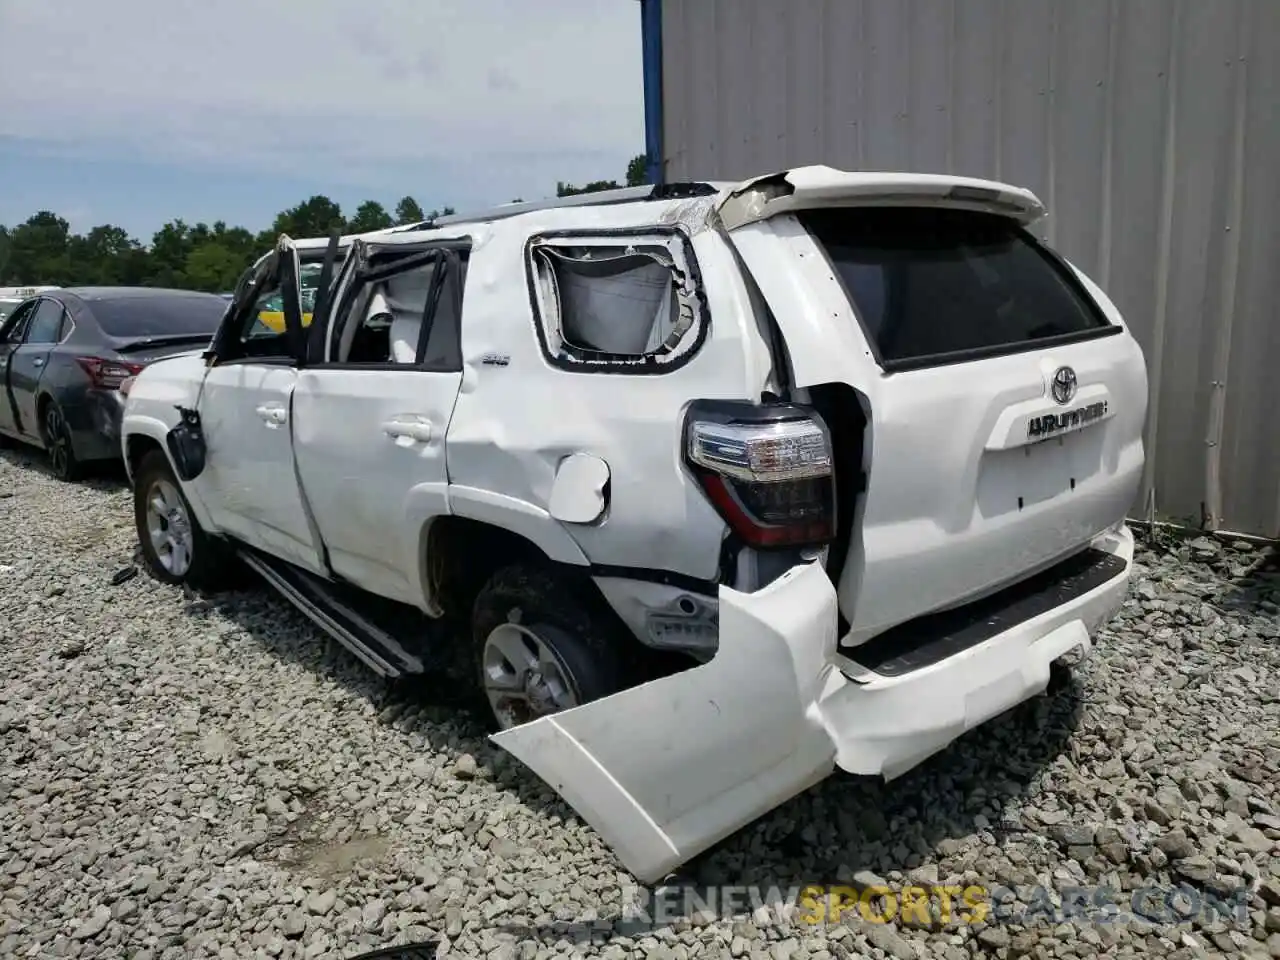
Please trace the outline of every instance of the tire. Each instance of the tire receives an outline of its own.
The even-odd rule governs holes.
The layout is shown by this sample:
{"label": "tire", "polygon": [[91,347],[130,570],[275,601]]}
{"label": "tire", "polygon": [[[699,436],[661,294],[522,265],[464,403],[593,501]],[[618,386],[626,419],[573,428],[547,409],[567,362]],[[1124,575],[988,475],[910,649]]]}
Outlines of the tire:
{"label": "tire", "polygon": [[[626,688],[628,680],[636,676],[635,641],[620,629],[607,605],[589,591],[547,570],[529,566],[514,566],[499,570],[477,594],[472,613],[472,635],[478,694],[489,729],[495,731],[599,699]],[[523,641],[524,649],[531,651],[539,646],[548,653],[542,687],[533,679],[534,696],[529,698],[522,709],[502,710],[489,689],[499,659],[511,668],[513,658],[500,656],[504,648],[510,650]],[[543,698],[558,687],[568,696]],[[512,679],[508,670],[501,673]]]}
{"label": "tire", "polygon": [[[236,560],[224,543],[206,534],[195,517],[165,454],[156,450],[145,455],[135,472],[134,485],[135,522],[139,544],[148,569],[156,579],[169,584],[186,584],[199,589],[216,589],[231,582]],[[186,559],[179,555],[184,551],[174,548],[179,545],[185,548]],[[167,544],[163,533],[169,533]],[[162,516],[165,522],[159,525]]]}
{"label": "tire", "polygon": [[60,406],[50,397],[41,405],[41,433],[49,460],[50,467],[55,477],[65,482],[73,482],[83,478],[85,470],[82,463],[76,458],[70,430]]}

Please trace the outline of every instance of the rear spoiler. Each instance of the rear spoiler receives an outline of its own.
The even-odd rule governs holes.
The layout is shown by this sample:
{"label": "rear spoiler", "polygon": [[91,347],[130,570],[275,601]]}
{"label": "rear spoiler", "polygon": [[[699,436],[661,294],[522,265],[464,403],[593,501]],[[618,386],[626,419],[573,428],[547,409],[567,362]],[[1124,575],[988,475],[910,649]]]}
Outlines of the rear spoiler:
{"label": "rear spoiler", "polygon": [[1032,191],[1010,185],[981,179],[929,174],[840,171],[827,166],[814,165],[751,179],[731,188],[719,203],[719,214],[726,228],[730,230],[781,214],[819,208],[862,206],[934,206],[973,210],[1007,216],[1026,226],[1040,220],[1047,211]]}
{"label": "rear spoiler", "polygon": [[125,338],[112,338],[111,347],[119,353],[137,352],[149,349],[160,348],[189,344],[202,346],[208,344],[214,337],[214,331],[207,334],[180,334]]}

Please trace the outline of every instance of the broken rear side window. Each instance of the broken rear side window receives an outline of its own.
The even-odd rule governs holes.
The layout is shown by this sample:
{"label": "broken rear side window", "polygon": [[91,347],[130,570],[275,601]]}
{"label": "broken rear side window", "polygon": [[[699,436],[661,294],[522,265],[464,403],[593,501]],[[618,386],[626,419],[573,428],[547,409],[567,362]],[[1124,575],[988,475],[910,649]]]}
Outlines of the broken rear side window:
{"label": "broken rear side window", "polygon": [[633,238],[606,238],[538,239],[529,248],[541,340],[550,360],[558,365],[647,372],[671,368],[696,350],[705,320],[680,239],[638,236]]}
{"label": "broken rear side window", "polygon": [[885,367],[928,365],[935,357],[940,363],[958,354],[1015,352],[1051,338],[1089,335],[1112,327],[1067,267],[1013,221],[996,215],[968,211],[887,207],[819,211],[801,216],[805,226],[826,251]]}

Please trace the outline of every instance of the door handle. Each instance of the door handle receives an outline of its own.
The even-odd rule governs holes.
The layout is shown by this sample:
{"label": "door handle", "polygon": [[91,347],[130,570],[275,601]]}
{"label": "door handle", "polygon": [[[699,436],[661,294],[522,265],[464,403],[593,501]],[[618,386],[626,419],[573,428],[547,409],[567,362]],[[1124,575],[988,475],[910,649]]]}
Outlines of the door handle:
{"label": "door handle", "polygon": [[273,427],[283,424],[287,421],[287,413],[283,405],[279,404],[264,404],[256,407],[255,411],[260,418],[269,426]]}
{"label": "door handle", "polygon": [[44,358],[37,357],[32,360],[33,366],[38,368],[43,366],[45,362]]}
{"label": "door handle", "polygon": [[394,439],[399,438],[407,438],[425,443],[429,442],[434,434],[431,422],[424,417],[406,416],[392,418],[382,424],[383,432]]}

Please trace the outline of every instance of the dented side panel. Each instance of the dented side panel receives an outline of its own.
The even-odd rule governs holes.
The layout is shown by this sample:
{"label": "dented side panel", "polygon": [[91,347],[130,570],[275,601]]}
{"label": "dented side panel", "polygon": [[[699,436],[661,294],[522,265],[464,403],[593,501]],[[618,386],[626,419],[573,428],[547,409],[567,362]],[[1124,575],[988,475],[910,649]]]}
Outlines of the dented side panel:
{"label": "dented side panel", "polygon": [[836,639],[836,594],[824,570],[817,563],[798,566],[764,589],[750,595],[722,587],[719,592],[722,645],[710,663],[494,735],[493,740],[532,769],[567,800],[616,852],[625,867],[643,882],[651,882],[832,772],[836,749],[816,704],[829,676]]}
{"label": "dented side panel", "polygon": [[[527,231],[492,230],[473,246],[464,306],[462,386],[448,437],[449,484],[488,491],[521,502],[540,514],[554,516],[591,563],[667,571],[709,581],[716,575],[724,523],[702,493],[685,475],[680,452],[681,424],[687,402],[699,398],[756,398],[766,388],[771,372],[769,353],[729,246],[707,221],[714,204],[709,199],[668,205],[647,228],[608,209],[574,215],[572,233],[551,210]],[[613,235],[634,244],[676,243],[693,258],[705,334],[698,349],[660,371],[639,372],[634,364],[552,362],[544,352],[555,345],[539,332],[542,319],[529,248],[542,235],[570,245],[577,234],[597,244]],[[602,461],[609,480],[600,510],[563,511],[555,497],[557,473],[568,457],[587,456]],[[510,282],[512,276],[528,277],[528,286]]]}

